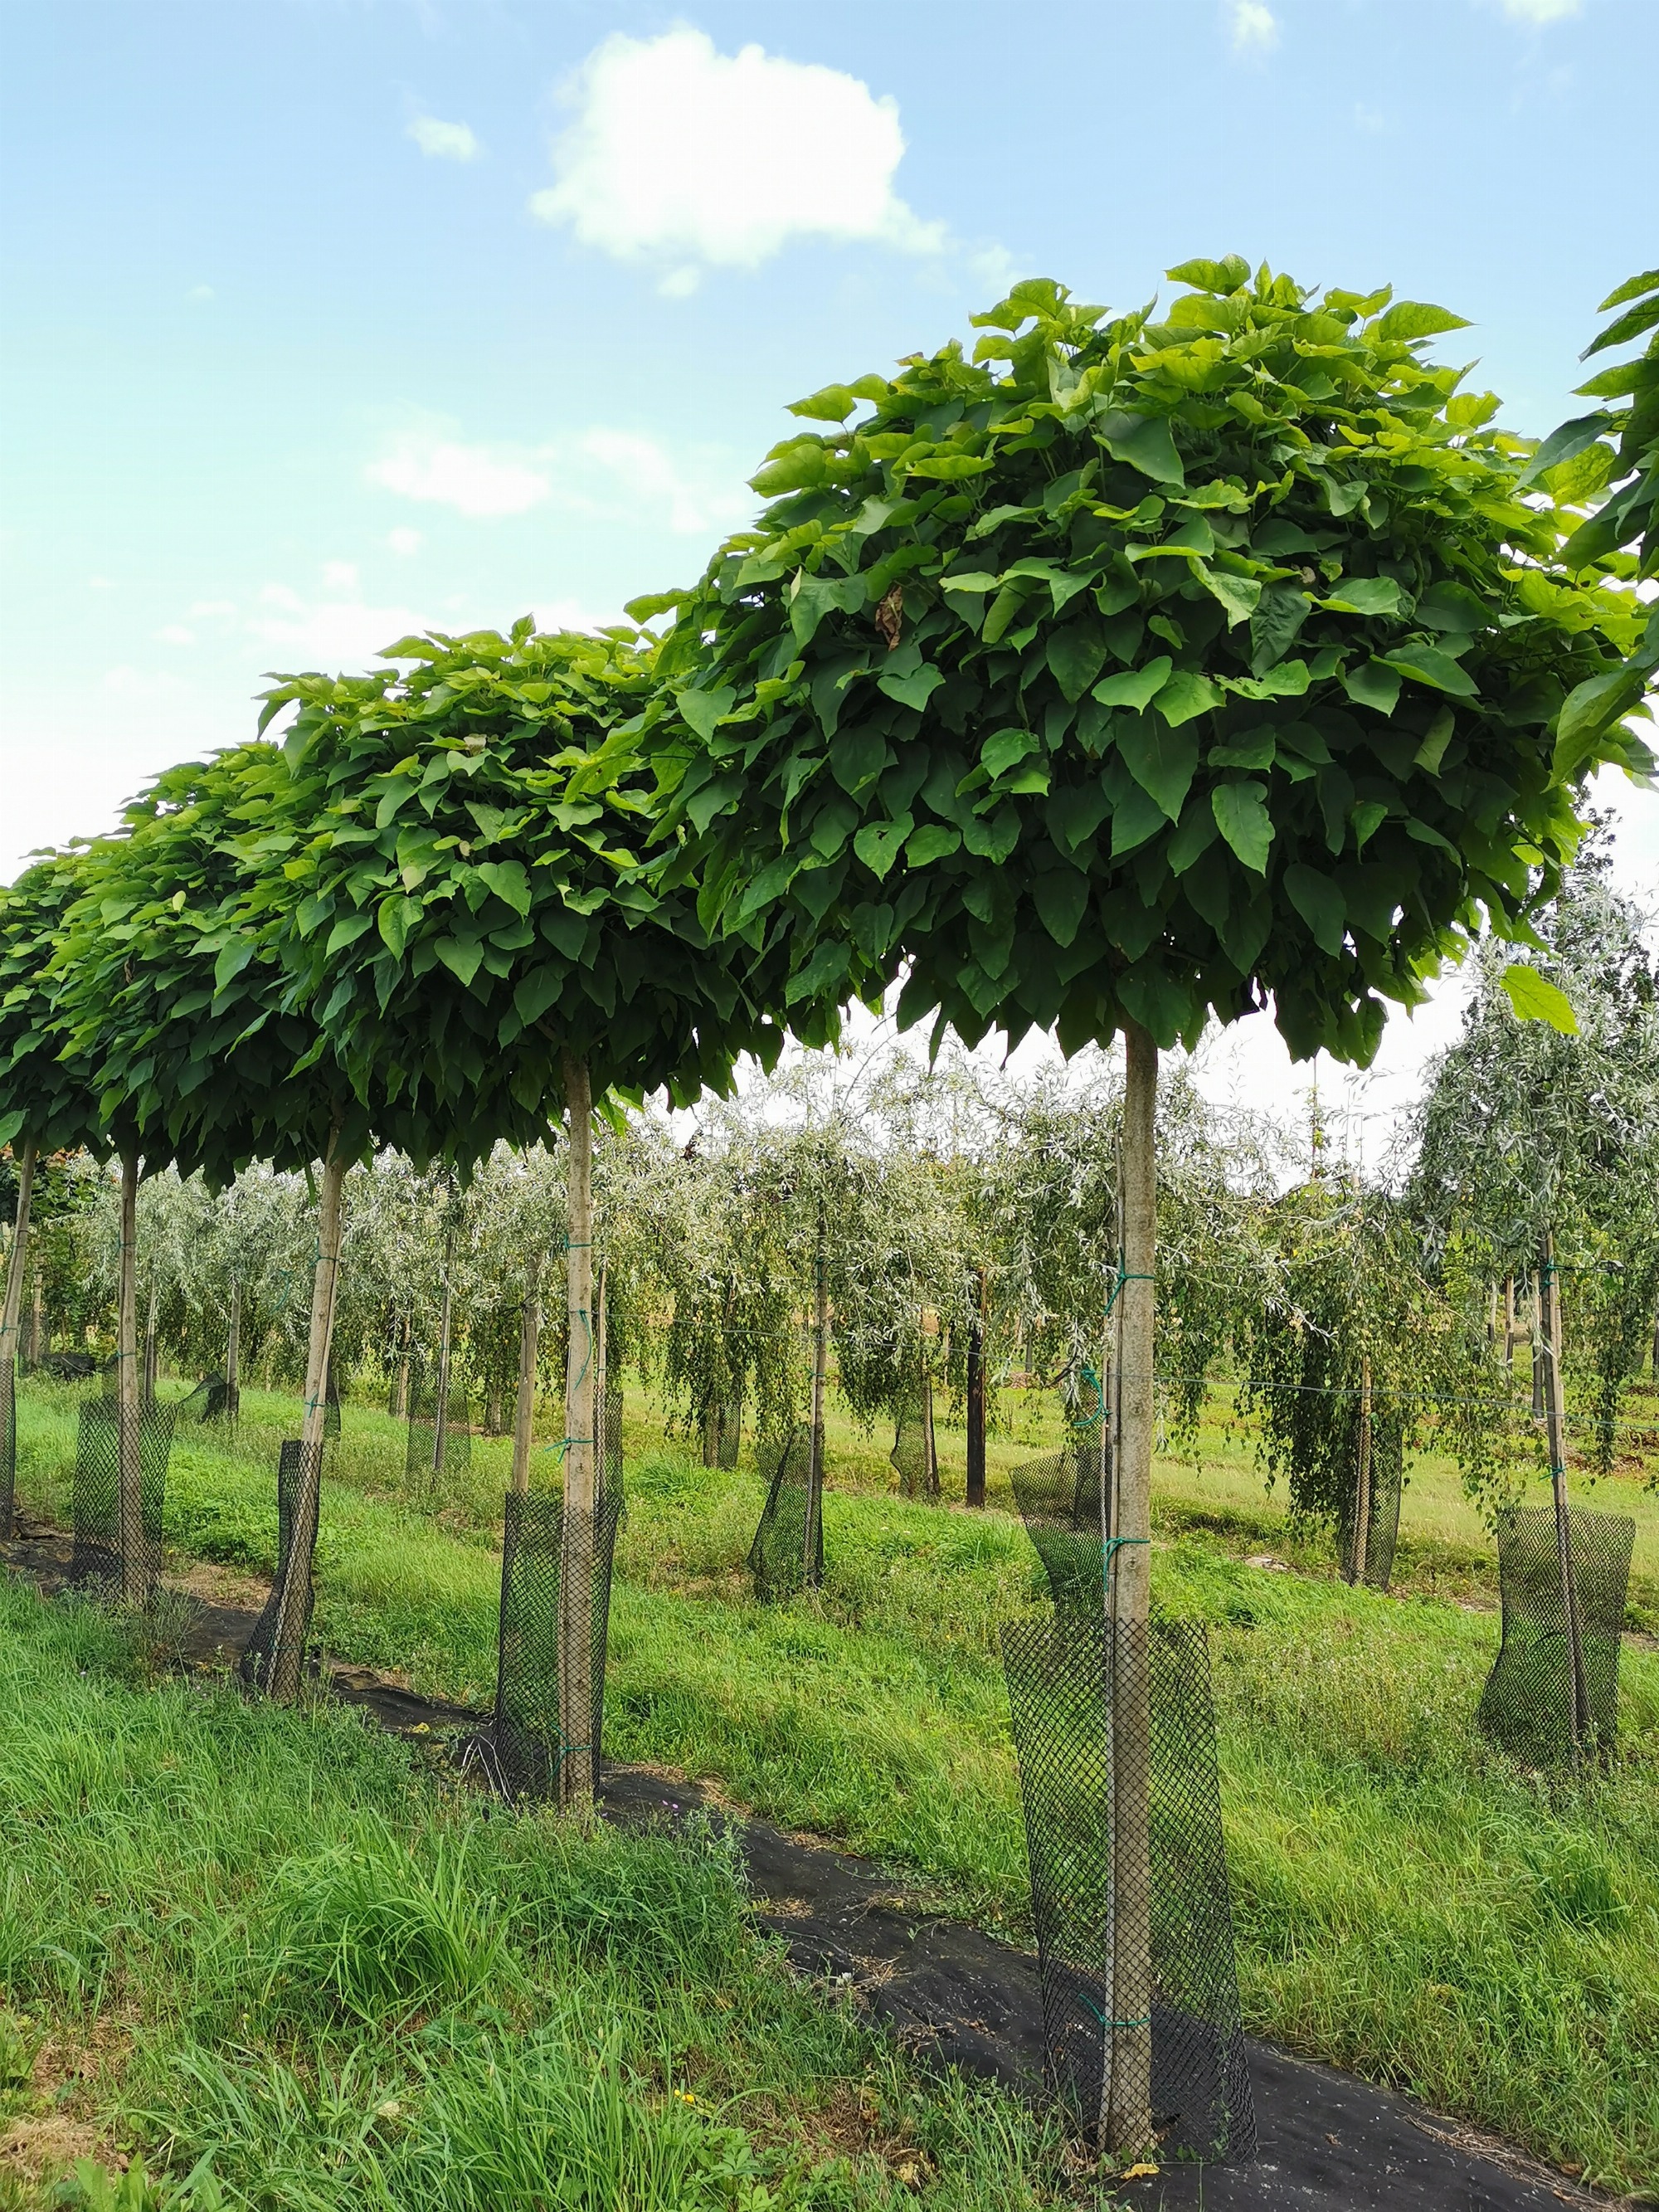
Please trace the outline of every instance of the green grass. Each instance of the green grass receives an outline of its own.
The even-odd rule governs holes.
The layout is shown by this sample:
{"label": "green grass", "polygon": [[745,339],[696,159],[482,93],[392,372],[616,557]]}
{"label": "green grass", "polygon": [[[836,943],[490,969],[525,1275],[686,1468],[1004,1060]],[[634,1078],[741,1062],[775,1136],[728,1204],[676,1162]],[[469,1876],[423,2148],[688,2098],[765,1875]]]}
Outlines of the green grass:
{"label": "green grass", "polygon": [[[732,1861],[717,1838],[587,1831],[547,1815],[503,1816],[341,1709],[252,1707],[227,1689],[145,1682],[118,1621],[0,1584],[0,2115],[85,2153],[139,2147],[168,2205],[332,2212],[355,2207],[465,2212],[542,2204],[580,2212],[872,2212],[902,2203],[1010,2212],[1049,2202],[1066,2179],[1056,2133],[994,2093],[919,2078],[839,2006],[793,1979],[750,1930]],[[27,2203],[23,2182],[0,2171],[0,2202]]]}
{"label": "green grass", "polygon": [[[1247,1441],[1208,1427],[1202,1466],[1164,1461],[1158,1476],[1154,1584],[1164,1603],[1210,1624],[1243,2002],[1250,2026],[1285,2044],[1406,2087],[1614,2187],[1659,2186],[1659,1666],[1644,1652],[1626,1651],[1620,1763],[1583,1790],[1539,1784],[1486,1748],[1472,1715],[1498,1639],[1496,1617],[1447,1601],[1490,1595],[1489,1542],[1437,1467],[1420,1468],[1407,1493],[1400,1595],[1348,1591],[1263,1490]],[[753,1603],[741,1565],[762,1494],[756,1475],[695,1468],[640,1413],[629,1421],[629,1513],[619,1551],[607,1705],[607,1751],[702,1777],[781,1825],[834,1837],[930,1884],[952,1906],[1018,1936],[1028,1910],[1018,1791],[996,1649],[997,1624],[1037,1596],[1033,1554],[1015,1520],[902,1503],[883,1489],[879,1443],[833,1457],[826,1588],[817,1598],[769,1610]],[[318,1620],[331,1649],[364,1663],[404,1668],[420,1687],[483,1705],[492,1692],[498,1565],[493,1546],[506,1446],[479,1443],[469,1484],[436,1516],[411,1512],[397,1494],[395,1437],[379,1417],[350,1408],[325,1510]],[[180,1547],[234,1562],[269,1565],[274,1534],[270,1468],[192,1440],[176,1451],[168,1526]],[[22,1401],[25,1495],[43,1497],[64,1480],[62,1418],[39,1392]],[[1046,1442],[1036,1407],[994,1452],[993,1497],[1007,1498],[1006,1468]],[[1638,1484],[1621,1482],[1617,1502],[1639,1506],[1644,1573],[1654,1566],[1656,1511]],[[1277,1574],[1245,1563],[1265,1551],[1304,1570]]]}

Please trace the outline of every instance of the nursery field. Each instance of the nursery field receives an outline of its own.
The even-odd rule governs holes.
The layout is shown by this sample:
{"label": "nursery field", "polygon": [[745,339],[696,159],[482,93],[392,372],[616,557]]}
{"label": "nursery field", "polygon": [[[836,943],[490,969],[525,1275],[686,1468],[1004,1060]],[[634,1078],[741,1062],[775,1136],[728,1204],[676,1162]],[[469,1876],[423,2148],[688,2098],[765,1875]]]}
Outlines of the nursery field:
{"label": "nursery field", "polygon": [[[892,2174],[872,2150],[812,2197],[813,2100],[855,2044],[884,2096],[917,2099],[898,2131],[957,2130],[939,2203],[1022,2203],[1046,2189],[1043,2146],[1009,2107],[918,2091],[744,1949],[720,1867],[674,1862],[665,1846],[545,1839],[529,1855],[518,1822],[481,1822],[338,1716],[248,1715],[229,1697],[138,1692],[122,1675],[118,1638],[87,1616],[12,1601],[5,1661],[49,1687],[8,1707],[55,1715],[55,1751],[8,1739],[9,1988],[52,2029],[116,2052],[148,2008],[165,2026],[98,2089],[132,2136],[183,2167],[236,2132],[235,2100],[258,2118],[242,2164],[214,2167],[240,2201],[259,2203],[259,2159],[352,2173],[418,2160],[428,2119],[375,2123],[387,2100],[422,2113],[483,2098],[515,2005],[542,2021],[529,2096],[578,2096],[568,2052],[602,2047],[597,2021],[617,2008],[611,2065],[647,2085],[605,2138],[671,2162],[691,2106],[671,2110],[683,2036],[720,2112],[803,2103],[799,2140],[708,2154],[770,2158],[795,2194],[708,2202],[878,2203]],[[1659,1937],[1659,1662],[1627,1645],[1618,1766],[1581,1787],[1540,1784],[1484,1747],[1472,1717],[1498,1640],[1491,1546],[1446,1468],[1419,1465],[1407,1489],[1395,1595],[1347,1589],[1316,1544],[1297,1539],[1218,1400],[1194,1456],[1160,1462],[1155,1492],[1154,1594],[1210,1626],[1245,2020],[1255,2031],[1504,2132],[1565,2169],[1626,2191],[1659,2189],[1659,2015],[1650,1966]],[[897,1499],[882,1440],[831,1420],[824,1589],[782,1607],[757,1606],[742,1565],[763,1494],[756,1474],[696,1466],[637,1397],[627,1426],[629,1514],[618,1549],[606,1711],[606,1753],[693,1775],[783,1826],[837,1839],[924,1881],[950,1908],[1018,1939],[1026,1928],[1024,1855],[996,1629],[1039,1598],[1035,1557],[1009,1505],[1007,1468],[1053,1443],[1035,1401],[991,1440],[990,1510],[982,1516]],[[422,1511],[404,1496],[402,1430],[350,1401],[325,1492],[316,1629],[330,1650],[459,1702],[486,1705],[493,1687],[504,1443],[475,1437],[466,1483]],[[656,1881],[727,1933],[685,1962],[660,2020],[648,1984],[669,1970],[643,1937],[572,1986],[545,1964],[581,1946],[562,1905],[541,1891],[498,1923],[516,1930],[461,1994],[394,1991],[367,2024],[315,1963],[352,1955],[328,1920],[306,1966],[264,1960],[286,1883],[319,1915],[377,1911],[353,1854],[371,1868],[415,1866],[456,1909],[497,1885],[569,1882],[571,1897]],[[289,1407],[249,1392],[237,1447],[181,1426],[168,1481],[168,1540],[179,1556],[268,1572],[275,1547],[271,1470]],[[33,1384],[20,1398],[20,1503],[62,1521],[72,1451],[73,1394]],[[1633,1626],[1659,1622],[1659,1509],[1632,1468],[1577,1494],[1638,1517]],[[100,1858],[58,1829],[81,1796],[121,1838],[80,1948],[64,1940],[71,1869]],[[185,1835],[127,1775],[129,1756],[149,1776],[177,1761]],[[400,2003],[422,2014],[421,2036],[376,2041]],[[350,2112],[318,2104],[323,2070],[351,2085]],[[708,1989],[718,1984],[732,2004],[709,2047]],[[419,1846],[366,1847],[367,1822]],[[248,1763],[249,1780],[221,1790],[226,1761]],[[947,1492],[960,1454],[941,1433]],[[297,1991],[268,2011],[253,1988]],[[455,1875],[463,1848],[483,1872]]]}

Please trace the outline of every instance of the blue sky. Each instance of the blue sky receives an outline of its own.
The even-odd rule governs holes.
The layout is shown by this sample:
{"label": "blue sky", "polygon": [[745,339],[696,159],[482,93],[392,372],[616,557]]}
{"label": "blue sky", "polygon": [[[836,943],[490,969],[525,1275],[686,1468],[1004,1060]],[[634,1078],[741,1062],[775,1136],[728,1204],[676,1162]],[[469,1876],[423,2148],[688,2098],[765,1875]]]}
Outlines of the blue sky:
{"label": "blue sky", "polygon": [[[60,0],[10,15],[3,99],[4,471],[0,525],[10,647],[0,757],[0,878],[33,847],[100,827],[149,772],[250,732],[263,670],[362,665],[407,626],[606,620],[635,592],[688,579],[751,503],[744,484],[800,393],[945,339],[1017,276],[1044,273],[1114,307],[1144,301],[1178,258],[1238,250],[1300,277],[1442,301],[1474,324],[1450,341],[1524,430],[1543,432],[1562,416],[1600,297],[1655,253],[1659,149],[1650,110],[1659,32],[1653,0],[1061,0],[1024,11],[967,0],[844,0],[834,9],[710,3],[678,10],[589,0]],[[1630,818],[1631,866],[1659,854],[1645,799]]]}

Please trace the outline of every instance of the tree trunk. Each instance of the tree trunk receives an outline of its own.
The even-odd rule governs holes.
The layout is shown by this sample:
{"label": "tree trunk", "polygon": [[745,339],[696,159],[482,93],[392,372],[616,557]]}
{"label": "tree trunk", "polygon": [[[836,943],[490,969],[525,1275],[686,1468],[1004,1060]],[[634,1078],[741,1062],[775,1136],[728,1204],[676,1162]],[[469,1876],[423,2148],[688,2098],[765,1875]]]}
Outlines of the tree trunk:
{"label": "tree trunk", "polygon": [[[33,1184],[38,1151],[34,1139],[28,1139],[15,1156],[18,1178],[15,1223],[8,1258],[3,1297],[0,1306],[0,1444],[11,1449],[15,1439],[15,1400],[20,1325]],[[0,1492],[0,1510],[9,1506],[12,1492]],[[0,1538],[9,1539],[13,1532],[9,1525],[0,1524]]]}
{"label": "tree trunk", "polygon": [[319,1515],[321,1470],[325,1431],[327,1386],[337,1297],[343,1220],[343,1160],[337,1155],[337,1130],[324,1167],[319,1195],[318,1234],[313,1276],[299,1481],[294,1500],[289,1548],[279,1604],[269,1678],[270,1694],[280,1698],[294,1698],[301,1686],[304,1636],[309,1619],[312,1577]]}
{"label": "tree trunk", "polygon": [[1505,1278],[1504,1294],[1504,1355],[1506,1370],[1512,1377],[1516,1334],[1516,1309],[1515,1277],[1511,1274]]}
{"label": "tree trunk", "polygon": [[143,1403],[147,1407],[154,1404],[159,1376],[158,1314],[159,1295],[155,1273],[153,1267],[149,1280],[143,1347]]}
{"label": "tree trunk", "polygon": [[602,1499],[611,1479],[607,1459],[608,1339],[607,1289],[608,1260],[601,1260],[595,1291],[593,1375],[594,1382],[595,1497]]}
{"label": "tree trunk", "polygon": [[46,1349],[44,1318],[44,1273],[38,1262],[33,1273],[30,1322],[27,1354],[27,1364],[32,1370],[37,1368]]}
{"label": "tree trunk", "polygon": [[1553,1235],[1546,1238],[1539,1273],[1539,1305],[1541,1340],[1534,1348],[1543,1382],[1546,1425],[1557,1534],[1559,1564],[1570,1662],[1569,1716],[1572,1763],[1576,1769],[1589,1741],[1591,1726],[1573,1562],[1571,1533],[1566,1481],[1563,1400],[1560,1370],[1561,1332],[1559,1282]]}
{"label": "tree trunk", "polygon": [[225,1359],[225,1411],[227,1419],[234,1422],[240,1415],[240,1375],[241,1307],[241,1286],[240,1278],[233,1277],[231,1283]]}
{"label": "tree trunk", "polygon": [[805,1587],[818,1585],[818,1552],[825,1457],[825,1408],[829,1333],[829,1310],[824,1245],[825,1226],[821,1209],[817,1229],[814,1294],[814,1346],[811,1407],[811,1438],[808,1486],[803,1546],[803,1570]]}
{"label": "tree trunk", "polygon": [[597,1781],[597,1763],[592,1739],[592,1595],[596,1559],[597,1483],[594,1450],[592,1231],[592,1093],[588,1066],[567,1053],[563,1060],[569,1152],[568,1178],[568,1334],[563,1468],[564,1492],[560,1592],[562,1633],[560,1642],[561,1725],[565,1745],[560,1771],[563,1802],[573,1808],[592,1806]]}
{"label": "tree trunk", "polygon": [[969,1507],[982,1509],[986,1502],[986,1408],[984,1361],[987,1270],[977,1269],[978,1292],[976,1307],[970,1327],[966,1357],[966,1478],[965,1503]]}
{"label": "tree trunk", "polygon": [[412,1316],[406,1311],[399,1319],[398,1356],[394,1370],[392,1397],[389,1410],[391,1417],[401,1421],[408,1418],[413,1326]]}
{"label": "tree trunk", "polygon": [[453,1271],[456,1237],[453,1218],[446,1231],[441,1292],[432,1467],[434,1495],[445,1466],[450,1384],[453,1316]]}
{"label": "tree trunk", "polygon": [[1118,2153],[1142,2151],[1152,2143],[1151,2070],[1150,1662],[1150,1496],[1155,1411],[1153,1381],[1156,1247],[1155,1114],[1158,1052],[1152,1038],[1138,1024],[1125,1026],[1126,1069],[1121,1185],[1124,1226],[1118,1389],[1121,1408],[1115,1486],[1117,1511],[1108,1590],[1117,1651],[1112,1706],[1114,1904],[1112,2021],[1107,2033],[1100,2118],[1103,2147]]}
{"label": "tree trunk", "polygon": [[1371,1484],[1372,1435],[1371,1431],[1371,1364],[1368,1357],[1362,1363],[1356,1474],[1356,1486],[1352,1579],[1355,1585],[1364,1583],[1368,1562],[1369,1523]]}
{"label": "tree trunk", "polygon": [[118,1450],[117,1516],[124,1598],[130,1603],[141,1603],[146,1595],[142,1500],[141,1419],[137,1312],[137,1237],[136,1206],[138,1176],[137,1155],[131,1152],[123,1155],[119,1211],[116,1386]]}
{"label": "tree trunk", "polygon": [[511,1487],[514,1493],[522,1495],[528,1492],[530,1460],[532,1449],[535,1390],[542,1315],[539,1259],[532,1259],[526,1266],[525,1301],[521,1322],[520,1353],[515,1405]]}
{"label": "tree trunk", "polygon": [[923,1496],[935,1500],[939,1497],[940,1488],[934,1429],[933,1381],[931,1374],[925,1374],[922,1379],[921,1417],[923,1434]]}
{"label": "tree trunk", "polygon": [[1533,1287],[1531,1333],[1532,1415],[1535,1421],[1543,1422],[1546,1419],[1545,1387],[1545,1338],[1544,1298],[1540,1282],[1535,1280]]}

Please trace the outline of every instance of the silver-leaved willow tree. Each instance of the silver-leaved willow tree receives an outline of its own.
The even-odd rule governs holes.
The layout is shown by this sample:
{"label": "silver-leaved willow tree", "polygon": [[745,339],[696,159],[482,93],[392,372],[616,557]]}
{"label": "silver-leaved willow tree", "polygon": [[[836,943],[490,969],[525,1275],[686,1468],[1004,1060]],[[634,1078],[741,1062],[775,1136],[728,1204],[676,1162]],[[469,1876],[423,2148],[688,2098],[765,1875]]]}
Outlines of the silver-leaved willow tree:
{"label": "silver-leaved willow tree", "polygon": [[[758,951],[787,949],[794,992],[879,994],[900,978],[899,1015],[975,1040],[1052,1029],[1064,1048],[1123,1037],[1121,1443],[1105,1605],[1121,1626],[1148,1620],[1155,1257],[1154,1106],[1159,1050],[1267,1006],[1292,1053],[1369,1060],[1390,1004],[1416,1006],[1440,966],[1483,927],[1517,937],[1577,843],[1577,792],[1595,765],[1650,766],[1643,742],[1589,696],[1634,640],[1629,599],[1562,569],[1559,549],[1576,516],[1520,495],[1528,447],[1493,425],[1499,403],[1425,358],[1423,343],[1460,319],[1382,291],[1312,293],[1236,257],[1183,264],[1169,310],[1112,317],[1045,280],[1021,284],[986,316],[971,359],[954,343],[797,404],[810,428],[775,449],[752,482],[769,503],[755,528],[727,541],[695,591],[634,603],[635,614],[674,613],[659,664],[679,711],[655,732],[675,820],[702,874],[704,920]],[[1113,1717],[1118,1781],[1115,2015],[1103,2074],[1102,2136],[1114,2149],[1139,2149],[1151,2137],[1146,1819],[1148,1711],[1132,1698]]]}

